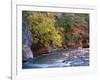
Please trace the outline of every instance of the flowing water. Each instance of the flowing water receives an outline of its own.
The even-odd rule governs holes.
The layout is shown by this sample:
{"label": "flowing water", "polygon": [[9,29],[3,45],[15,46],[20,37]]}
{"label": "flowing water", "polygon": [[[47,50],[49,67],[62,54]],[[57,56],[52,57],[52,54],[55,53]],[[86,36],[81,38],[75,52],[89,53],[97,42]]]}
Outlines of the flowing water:
{"label": "flowing water", "polygon": [[22,67],[23,65],[23,69],[34,68],[46,68],[61,67],[67,67],[82,66],[89,66],[89,48],[77,48],[75,49],[60,49],[54,50],[45,54],[43,54],[37,57],[34,57],[34,59],[31,59],[24,63],[23,63]]}

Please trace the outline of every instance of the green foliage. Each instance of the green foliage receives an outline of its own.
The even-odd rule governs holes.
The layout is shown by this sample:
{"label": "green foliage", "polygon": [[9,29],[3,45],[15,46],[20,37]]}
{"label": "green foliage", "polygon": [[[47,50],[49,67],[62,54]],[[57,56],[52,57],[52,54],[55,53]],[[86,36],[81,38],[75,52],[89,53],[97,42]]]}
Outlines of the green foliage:
{"label": "green foliage", "polygon": [[[61,17],[59,18],[58,22],[59,26],[65,29],[65,33],[63,33],[64,37],[63,36],[64,40],[65,41],[70,42],[74,42],[79,40],[81,37],[81,35],[80,34],[71,32],[71,29],[77,26],[86,27],[88,30],[89,26],[89,15],[88,14],[74,13],[66,13],[68,14],[64,13],[63,13]],[[67,31],[70,33],[66,33],[66,29]]]}
{"label": "green foliage", "polygon": [[75,20],[73,16],[74,15],[65,14],[67,15],[63,15],[60,17],[58,22],[60,26],[65,28],[68,29],[72,27],[73,27]]}
{"label": "green foliage", "polygon": [[26,21],[27,19],[29,26],[31,33],[32,31],[33,45],[36,46],[38,47],[36,48],[40,48],[41,46],[43,47],[47,47],[51,46],[51,42],[55,45],[59,47],[63,46],[62,45],[62,43],[69,42],[75,42],[80,40],[81,36],[80,34],[71,32],[71,29],[75,27],[76,26],[83,26],[87,28],[88,30],[89,26],[89,16],[88,14],[74,13],[61,13],[60,17],[59,15],[58,17],[57,13],[53,12],[37,12],[27,11],[23,11],[22,16],[22,18],[23,16],[22,21]]}
{"label": "green foliage", "polygon": [[58,23],[60,26],[65,28],[68,29],[76,25],[83,26],[88,28],[89,26],[89,15],[87,14],[83,14],[79,13],[81,14],[77,13],[73,14],[75,13],[66,13],[68,14],[65,13],[63,14],[62,15],[59,19]]}
{"label": "green foliage", "polygon": [[61,41],[62,43],[61,37],[58,33],[58,32],[55,27],[55,19],[49,16],[45,13],[37,12],[33,12],[32,15],[29,16],[30,28],[31,31],[33,35],[32,38],[33,36],[33,44],[35,45],[39,44],[37,45],[41,45],[41,44],[46,47],[49,47],[50,45],[50,41],[52,41],[55,45],[60,46],[61,46]]}
{"label": "green foliage", "polygon": [[65,37],[65,41],[70,42],[72,42],[79,41],[81,37],[78,33],[69,33],[71,34],[66,34]]}
{"label": "green foliage", "polygon": [[75,18],[74,16],[75,20],[75,25],[83,26],[87,28],[89,27],[89,15],[87,14],[75,14]]}

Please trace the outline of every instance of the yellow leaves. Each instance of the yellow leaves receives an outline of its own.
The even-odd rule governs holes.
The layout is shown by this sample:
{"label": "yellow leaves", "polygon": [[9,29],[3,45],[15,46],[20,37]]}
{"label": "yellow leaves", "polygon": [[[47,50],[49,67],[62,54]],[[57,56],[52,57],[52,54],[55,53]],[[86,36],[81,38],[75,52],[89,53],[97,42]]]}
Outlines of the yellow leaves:
{"label": "yellow leaves", "polygon": [[56,14],[53,12],[48,12],[47,15],[48,13],[48,17],[53,18],[55,18]]}
{"label": "yellow leaves", "polygon": [[29,19],[31,25],[33,22],[34,24],[38,24],[42,22],[44,18],[43,19],[44,15],[39,12],[33,12],[32,15],[29,16],[30,21]]}
{"label": "yellow leaves", "polygon": [[37,44],[39,40],[38,38],[34,38],[34,44]]}
{"label": "yellow leaves", "polygon": [[33,42],[34,44],[38,44],[39,45],[38,43],[40,43],[46,47],[49,47],[50,45],[50,41],[51,39],[53,43],[58,46],[61,46],[62,41],[61,37],[58,32],[58,31],[55,26],[55,21],[56,23],[55,18],[55,13],[45,13],[37,12],[33,12],[31,16],[30,14],[30,20],[29,20],[31,28],[31,30],[33,34],[33,36],[37,36],[35,37],[33,37]]}
{"label": "yellow leaves", "polygon": [[[82,25],[88,29],[89,25],[89,20],[88,22],[89,16],[88,14],[82,14],[78,13],[80,14],[72,13],[63,13],[47,12],[31,12],[33,11],[28,12],[27,11],[25,13],[24,11],[23,15],[25,18],[26,21],[26,16],[28,16],[28,18],[27,18],[29,23],[30,31],[32,32],[33,40],[34,45],[39,47],[39,46],[43,45],[41,46],[44,47],[42,46],[49,47],[53,45],[54,45],[58,47],[62,46],[62,42],[63,43],[66,45],[65,41],[66,42],[72,41],[70,42],[78,41],[80,38],[80,34],[71,34],[73,33],[72,29],[73,27],[80,25]],[[71,31],[72,33],[70,33]],[[27,12],[27,15],[26,13]]]}
{"label": "yellow leaves", "polygon": [[40,40],[40,43],[44,43],[44,41],[42,40]]}
{"label": "yellow leaves", "polygon": [[54,43],[58,46],[60,47],[62,43],[62,40],[60,35],[56,34],[53,38]]}

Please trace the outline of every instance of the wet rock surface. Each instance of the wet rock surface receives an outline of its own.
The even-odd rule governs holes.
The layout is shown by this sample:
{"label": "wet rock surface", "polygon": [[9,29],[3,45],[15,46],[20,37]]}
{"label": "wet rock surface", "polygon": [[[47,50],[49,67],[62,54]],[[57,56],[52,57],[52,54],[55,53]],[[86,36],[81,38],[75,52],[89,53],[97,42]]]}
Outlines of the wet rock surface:
{"label": "wet rock surface", "polygon": [[67,67],[82,66],[89,66],[89,48],[76,48],[74,49],[58,49],[50,52],[46,54],[43,54],[39,56],[34,58],[34,59],[31,60],[26,62],[27,63],[23,63],[23,68],[45,68],[60,67]]}

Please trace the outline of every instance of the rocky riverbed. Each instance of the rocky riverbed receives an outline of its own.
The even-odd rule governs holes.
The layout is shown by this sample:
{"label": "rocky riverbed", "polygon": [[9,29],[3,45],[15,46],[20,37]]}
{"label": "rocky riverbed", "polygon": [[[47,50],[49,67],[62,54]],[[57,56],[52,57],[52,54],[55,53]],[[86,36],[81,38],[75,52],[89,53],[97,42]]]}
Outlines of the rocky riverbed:
{"label": "rocky riverbed", "polygon": [[89,48],[76,48],[74,49],[60,49],[54,50],[50,52],[43,54],[37,57],[32,58],[34,59],[29,59],[27,62],[23,63],[23,69],[32,68],[46,68],[61,67],[68,67],[83,66],[89,66]]}

